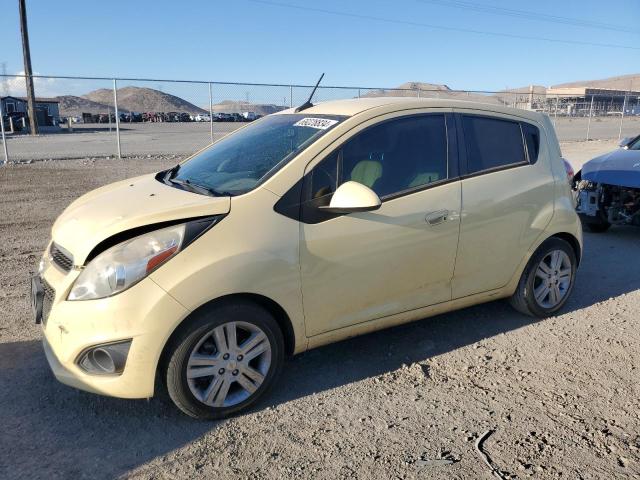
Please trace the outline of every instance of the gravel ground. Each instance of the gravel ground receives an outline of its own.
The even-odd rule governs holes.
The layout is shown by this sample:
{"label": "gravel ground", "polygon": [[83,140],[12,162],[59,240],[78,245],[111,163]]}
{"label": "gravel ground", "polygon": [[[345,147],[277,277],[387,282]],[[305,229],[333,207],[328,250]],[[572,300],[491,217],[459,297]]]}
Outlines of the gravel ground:
{"label": "gravel ground", "polygon": [[[107,398],[77,391],[57,383],[48,369],[40,342],[40,328],[32,323],[27,302],[28,279],[47,240],[52,221],[73,198],[102,184],[175,164],[175,157],[147,159],[43,162],[0,168],[0,264],[0,449],[0,478],[254,478],[495,478],[474,447],[477,440],[490,430],[482,447],[504,478],[640,478],[640,316],[640,229],[614,228],[604,235],[585,234],[585,250],[574,293],[561,315],[540,321],[519,315],[503,302],[489,303],[310,351],[289,361],[273,393],[247,414],[222,422],[197,422],[178,413],[164,397],[137,401]],[[562,146],[576,158],[591,156],[611,145],[594,143]]]}

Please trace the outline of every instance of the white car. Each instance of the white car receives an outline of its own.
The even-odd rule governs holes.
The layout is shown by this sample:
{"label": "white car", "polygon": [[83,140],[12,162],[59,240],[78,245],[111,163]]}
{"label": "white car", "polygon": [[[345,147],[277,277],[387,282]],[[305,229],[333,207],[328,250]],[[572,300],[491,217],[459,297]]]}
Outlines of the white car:
{"label": "white car", "polygon": [[194,118],[195,121],[198,122],[210,122],[210,115],[208,114],[197,114]]}

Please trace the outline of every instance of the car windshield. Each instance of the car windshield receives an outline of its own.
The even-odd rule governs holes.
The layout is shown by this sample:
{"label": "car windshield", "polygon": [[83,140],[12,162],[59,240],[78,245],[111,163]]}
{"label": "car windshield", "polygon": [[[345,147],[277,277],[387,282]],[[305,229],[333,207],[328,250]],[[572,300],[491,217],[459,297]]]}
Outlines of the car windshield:
{"label": "car windshield", "polygon": [[640,136],[638,137],[627,145],[627,148],[630,150],[640,150]]}
{"label": "car windshield", "polygon": [[164,177],[164,181],[185,188],[214,195],[238,195],[250,191],[297,155],[301,151],[346,118],[342,116],[293,114],[274,114],[257,121],[217,142],[185,162],[171,169]]}

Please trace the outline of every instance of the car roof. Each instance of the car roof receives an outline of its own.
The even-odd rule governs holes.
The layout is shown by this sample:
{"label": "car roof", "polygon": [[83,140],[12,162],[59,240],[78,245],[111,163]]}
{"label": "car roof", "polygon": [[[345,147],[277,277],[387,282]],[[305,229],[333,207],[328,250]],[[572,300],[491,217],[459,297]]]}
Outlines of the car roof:
{"label": "car roof", "polygon": [[[450,108],[471,109],[489,112],[501,113],[523,117],[536,121],[541,121],[543,114],[537,112],[507,107],[499,105],[468,101],[447,99],[396,97],[372,97],[330,101],[317,103],[299,113],[309,114],[354,116],[373,109],[387,111],[405,110],[421,108]],[[290,114],[295,113],[295,107],[278,112],[278,114]]]}

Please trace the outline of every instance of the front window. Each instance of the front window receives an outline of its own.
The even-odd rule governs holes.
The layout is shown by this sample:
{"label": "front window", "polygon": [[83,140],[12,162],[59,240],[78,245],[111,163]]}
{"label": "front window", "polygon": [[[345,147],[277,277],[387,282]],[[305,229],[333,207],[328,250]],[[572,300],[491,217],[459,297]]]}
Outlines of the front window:
{"label": "front window", "polygon": [[448,179],[448,158],[446,124],[444,114],[428,114],[404,117],[381,123],[367,129],[351,138],[341,147],[316,166],[307,177],[307,201],[319,205],[326,205],[339,185],[347,181],[355,181],[367,186],[383,199],[419,187]]}
{"label": "front window", "polygon": [[335,126],[347,117],[330,115],[314,115],[302,114],[277,114],[266,117],[230,135],[171,170],[164,178],[165,182],[179,185],[183,188],[215,195],[238,195],[250,191]]}

